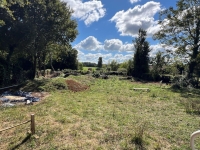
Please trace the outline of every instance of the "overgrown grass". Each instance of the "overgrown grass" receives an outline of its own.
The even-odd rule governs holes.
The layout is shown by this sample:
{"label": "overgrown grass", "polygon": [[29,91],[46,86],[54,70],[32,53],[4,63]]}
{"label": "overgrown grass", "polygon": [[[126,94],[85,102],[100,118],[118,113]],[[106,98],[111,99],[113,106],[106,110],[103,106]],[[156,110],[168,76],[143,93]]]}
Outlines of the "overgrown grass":
{"label": "overgrown grass", "polygon": [[[29,124],[25,125],[0,133],[0,149],[18,149],[22,150],[33,149],[86,149],[84,150],[92,149],[103,150],[101,149],[152,150],[185,150],[189,149],[190,134],[199,129],[200,123],[199,116],[193,113],[187,113],[183,102],[187,101],[188,98],[180,91],[172,91],[169,86],[162,86],[161,89],[159,84],[151,83],[146,83],[132,82],[124,80],[118,80],[117,76],[106,80],[100,79],[95,79],[88,75],[86,76],[69,76],[68,78],[73,79],[81,83],[89,85],[90,89],[83,92],[74,93],[65,89],[57,90],[57,88],[50,92],[51,95],[46,99],[38,103],[31,106],[19,106],[11,108],[0,108],[0,121],[1,119],[0,129],[8,127],[12,125],[20,123],[29,119],[31,113],[35,113],[36,121],[36,132],[35,136],[30,136],[26,133],[29,129]],[[33,90],[48,86],[51,81],[39,83],[35,81],[37,83],[28,83],[32,85],[23,89],[29,89],[34,86]],[[134,91],[133,88],[143,88],[150,88],[150,92],[142,91]],[[59,79],[58,84],[61,80],[64,84],[65,79]],[[198,95],[194,95],[193,99],[198,98]],[[200,149],[200,144],[195,147]]]}

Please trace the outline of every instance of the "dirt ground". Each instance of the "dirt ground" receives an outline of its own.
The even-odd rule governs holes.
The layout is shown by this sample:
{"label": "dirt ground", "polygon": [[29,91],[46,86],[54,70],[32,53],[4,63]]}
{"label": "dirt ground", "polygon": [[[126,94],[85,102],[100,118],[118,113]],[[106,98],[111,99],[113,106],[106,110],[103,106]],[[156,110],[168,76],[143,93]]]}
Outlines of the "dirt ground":
{"label": "dirt ground", "polygon": [[66,80],[67,86],[68,84],[68,89],[74,92],[78,92],[86,90],[90,87],[86,85],[84,85],[73,80]]}

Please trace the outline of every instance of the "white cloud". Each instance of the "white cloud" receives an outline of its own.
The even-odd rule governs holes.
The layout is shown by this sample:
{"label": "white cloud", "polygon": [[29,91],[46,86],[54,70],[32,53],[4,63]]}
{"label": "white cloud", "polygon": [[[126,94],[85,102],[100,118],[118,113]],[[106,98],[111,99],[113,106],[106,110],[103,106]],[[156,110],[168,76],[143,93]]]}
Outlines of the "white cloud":
{"label": "white cloud", "polygon": [[133,8],[134,9],[129,9],[126,11],[123,10],[116,13],[110,20],[111,22],[115,22],[116,23],[116,27],[121,34],[119,35],[125,36],[129,36],[136,37],[138,34],[138,30],[141,28],[147,31],[148,36],[150,36],[152,35],[159,30],[159,25],[158,25],[156,20],[154,20],[154,15],[160,11],[161,10],[161,6],[159,2],[150,1],[145,4],[141,6],[142,5],[138,5]]}
{"label": "white cloud", "polygon": [[99,20],[101,18],[105,16],[106,10],[103,6],[102,2],[100,1],[95,0],[91,0],[86,2],[84,2],[81,0],[63,0],[66,1],[69,6],[74,10],[74,14],[73,12],[72,16],[81,20],[83,20],[86,25],[89,25],[94,22]]}
{"label": "white cloud", "polygon": [[103,63],[107,63],[110,57],[111,58],[114,56],[110,53],[105,54],[101,53],[88,53],[86,54],[82,52],[81,53],[80,51],[81,55],[78,55],[78,60],[81,62],[88,62],[97,63],[98,62],[98,58],[101,57],[102,57]]}
{"label": "white cloud", "polygon": [[122,50],[125,51],[129,52],[133,52],[135,49],[133,44],[130,44],[126,43],[125,45],[124,43]]}
{"label": "white cloud", "polygon": [[[131,43],[123,43],[121,40],[117,39],[106,39],[103,44],[96,39],[95,37],[91,36],[89,36],[78,44],[74,46],[78,51],[78,58],[80,62],[92,62],[97,63],[99,57],[102,57],[103,59],[103,63],[108,63],[112,61],[113,60],[115,60],[120,63],[130,59],[133,58],[134,50],[135,52],[134,45]],[[156,44],[154,45],[150,45],[150,48],[151,50],[149,54],[150,57],[155,57],[156,53],[159,51],[166,53],[166,50],[170,50],[174,53],[176,49],[172,46],[168,46],[164,44]],[[84,53],[86,49],[92,51],[89,53]],[[98,51],[98,53],[95,52]],[[94,53],[91,52],[93,51]]]}
{"label": "white cloud", "polygon": [[98,58],[101,57],[102,57],[103,63],[103,64],[107,64],[111,62],[113,60],[118,61],[116,62],[121,63],[130,59],[134,56],[130,54],[117,54],[105,53],[107,54],[103,53],[88,53],[86,54],[80,51],[79,50],[80,55],[78,55],[78,58],[79,62],[89,62],[96,63],[98,62]]}
{"label": "white cloud", "polygon": [[81,50],[87,50],[96,51],[104,49],[103,48],[102,44],[94,37],[92,36],[90,36],[88,37],[75,46],[76,49]]}
{"label": "white cloud", "polygon": [[107,50],[111,50],[124,51],[128,51],[126,52],[130,51],[133,52],[134,50],[134,45],[132,44],[127,43],[123,44],[123,42],[121,40],[117,39],[111,39],[109,40],[105,40],[104,43],[104,49]]}
{"label": "white cloud", "polygon": [[123,43],[121,40],[117,39],[106,39],[103,44],[97,40],[94,36],[90,36],[88,37],[73,47],[79,50],[85,50],[98,51],[102,50],[109,51],[117,51],[121,52],[124,51],[129,52],[133,52],[134,50],[134,45],[129,43]]}
{"label": "white cloud", "polygon": [[107,50],[121,50],[123,45],[122,41],[118,39],[111,39],[109,40],[105,40],[104,43],[104,49]]}
{"label": "white cloud", "polygon": [[131,5],[132,4],[137,2],[141,0],[130,0]]}

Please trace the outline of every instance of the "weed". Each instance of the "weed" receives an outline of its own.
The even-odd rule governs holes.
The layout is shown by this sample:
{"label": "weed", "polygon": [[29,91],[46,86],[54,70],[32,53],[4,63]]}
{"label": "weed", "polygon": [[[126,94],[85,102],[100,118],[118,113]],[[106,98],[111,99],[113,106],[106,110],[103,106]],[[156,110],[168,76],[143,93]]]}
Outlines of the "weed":
{"label": "weed", "polygon": [[131,143],[135,144],[135,146],[142,150],[143,149],[145,149],[145,139],[144,135],[145,137],[145,132],[147,132],[147,122],[142,122],[142,123],[138,125],[135,129],[135,133],[133,138],[131,139]]}

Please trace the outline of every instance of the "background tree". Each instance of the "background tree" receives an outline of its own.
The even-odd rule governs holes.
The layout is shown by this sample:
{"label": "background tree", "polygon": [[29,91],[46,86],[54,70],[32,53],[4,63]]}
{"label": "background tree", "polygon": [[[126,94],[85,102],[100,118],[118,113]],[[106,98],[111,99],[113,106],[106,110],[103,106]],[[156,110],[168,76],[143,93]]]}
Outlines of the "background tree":
{"label": "background tree", "polygon": [[110,64],[111,71],[117,71],[119,67],[119,65],[117,61],[116,60],[112,60]]}
{"label": "background tree", "polygon": [[127,69],[128,67],[128,61],[125,61],[119,64],[119,68],[123,68]]}
{"label": "background tree", "polygon": [[53,65],[54,69],[58,70],[59,68],[59,70],[68,69],[77,70],[78,68],[78,62],[77,57],[78,51],[75,49],[64,46],[60,49],[62,49],[55,60],[53,61]]}
{"label": "background tree", "polygon": [[160,15],[160,19],[159,23],[161,30],[157,33],[153,37],[161,41],[161,43],[169,45],[177,48],[176,53],[178,54],[182,54],[186,57],[189,57],[189,76],[194,73],[194,70],[197,64],[197,57],[200,52],[199,50],[200,46],[200,6],[200,1],[198,0],[179,0],[177,1],[176,10],[172,7],[161,12]]}
{"label": "background tree", "polygon": [[149,73],[149,57],[148,53],[150,52],[149,44],[146,40],[146,31],[142,29],[139,29],[138,37],[133,40],[135,49],[133,65],[134,70],[133,71],[133,76],[138,78],[142,78],[143,75]]}
{"label": "background tree", "polygon": [[99,57],[97,66],[98,68],[102,68],[102,63],[103,65],[102,58],[103,57]]}
{"label": "background tree", "polygon": [[165,57],[161,55],[163,54],[159,51],[160,52],[157,52],[155,57],[153,59],[152,57],[151,64],[152,64],[152,68],[151,72],[154,80],[159,80],[161,75],[162,75],[163,71],[163,68],[165,64]]}

